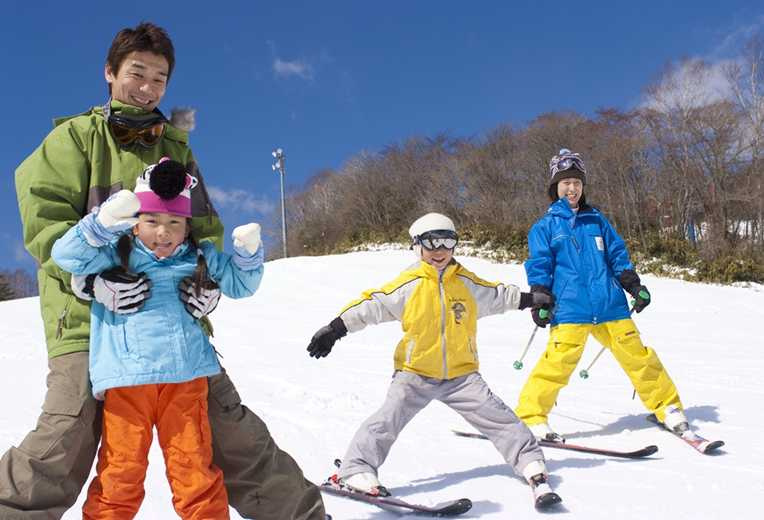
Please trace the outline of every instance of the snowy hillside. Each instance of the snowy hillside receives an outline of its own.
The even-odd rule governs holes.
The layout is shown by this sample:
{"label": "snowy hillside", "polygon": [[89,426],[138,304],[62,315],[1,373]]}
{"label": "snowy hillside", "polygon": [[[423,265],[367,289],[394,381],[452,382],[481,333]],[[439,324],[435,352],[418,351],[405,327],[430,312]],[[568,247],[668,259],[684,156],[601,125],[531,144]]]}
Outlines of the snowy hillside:
{"label": "snowy hillside", "polygon": [[[764,443],[758,442],[764,423],[761,406],[764,401],[764,343],[759,328],[764,320],[764,293],[759,289],[721,287],[643,276],[655,302],[635,319],[646,344],[654,346],[678,387],[690,421],[705,436],[727,441],[720,456],[704,456],[645,421],[646,411],[633,399],[631,386],[609,354],[602,355],[586,381],[576,375],[561,394],[549,422],[572,442],[625,449],[657,444],[661,450],[649,460],[628,461],[546,449],[553,484],[565,501],[561,517],[580,519],[678,519],[753,518],[755,508],[744,502],[764,495]],[[343,305],[364,290],[390,280],[414,259],[408,251],[384,251],[280,260],[267,263],[262,286],[254,297],[239,301],[223,300],[213,315],[216,346],[245,403],[265,420],[279,445],[294,456],[310,479],[320,482],[333,471],[332,460],[342,455],[357,426],[382,403],[392,372],[392,353],[399,336],[398,324],[380,325],[342,339],[327,359],[310,359],[305,349],[314,331],[331,320]],[[448,499],[470,497],[475,506],[464,518],[507,519],[537,518],[528,487],[511,473],[490,443],[452,436],[451,428],[470,429],[456,413],[434,402],[403,431],[379,477],[396,495],[411,501],[432,504]],[[18,442],[33,427],[45,392],[46,357],[37,298],[0,303],[0,318],[3,413],[0,419],[0,451]],[[520,388],[542,350],[549,332],[541,330],[521,372],[511,368],[534,328],[528,312],[517,311],[481,320],[478,337],[482,375],[495,392],[514,408]],[[160,452],[154,445],[146,488],[148,493],[138,519],[175,519]],[[473,258],[461,258],[464,264],[483,278],[514,283],[526,288],[523,266],[496,264]],[[327,510],[337,519],[389,519],[395,516],[363,504],[326,495]],[[579,368],[587,366],[600,347],[592,338]],[[64,519],[79,519],[82,498]]]}

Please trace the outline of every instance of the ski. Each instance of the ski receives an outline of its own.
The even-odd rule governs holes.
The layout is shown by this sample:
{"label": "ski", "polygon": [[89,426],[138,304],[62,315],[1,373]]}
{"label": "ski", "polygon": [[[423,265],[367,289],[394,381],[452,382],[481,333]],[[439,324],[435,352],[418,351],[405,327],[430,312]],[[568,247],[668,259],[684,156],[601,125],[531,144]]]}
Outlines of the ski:
{"label": "ski", "polygon": [[700,453],[705,454],[710,454],[715,452],[725,445],[724,441],[719,440],[711,441],[689,430],[679,433],[669,429],[661,422],[657,418],[654,414],[647,415],[647,420],[659,426],[664,430],[679,438],[684,441]]}
{"label": "ski", "polygon": [[376,496],[353,490],[341,484],[336,475],[332,475],[328,480],[319,486],[321,491],[332,495],[339,496],[373,505],[387,511],[400,515],[408,515],[438,517],[453,517],[461,515],[470,510],[473,502],[465,498],[441,503],[434,506],[428,506],[412,503],[389,496]]}
{"label": "ski", "polygon": [[[658,447],[654,445],[650,445],[633,451],[625,451],[599,448],[561,442],[539,439],[538,441],[541,446],[551,448],[580,452],[617,458],[638,459],[648,457],[654,454],[658,451]],[[479,433],[465,432],[456,430],[452,430],[457,436],[487,440],[487,437]]]}

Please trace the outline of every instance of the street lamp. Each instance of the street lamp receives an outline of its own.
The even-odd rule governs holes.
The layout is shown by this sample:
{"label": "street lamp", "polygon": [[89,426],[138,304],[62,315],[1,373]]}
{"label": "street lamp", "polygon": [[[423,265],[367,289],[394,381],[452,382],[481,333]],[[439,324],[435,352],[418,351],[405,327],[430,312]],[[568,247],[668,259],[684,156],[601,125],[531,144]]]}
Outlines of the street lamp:
{"label": "street lamp", "polygon": [[283,259],[287,257],[286,217],[285,212],[285,198],[284,187],[285,165],[284,167],[285,159],[285,155],[281,147],[272,151],[272,155],[275,160],[272,165],[272,169],[279,172],[280,176],[281,204],[282,228]]}

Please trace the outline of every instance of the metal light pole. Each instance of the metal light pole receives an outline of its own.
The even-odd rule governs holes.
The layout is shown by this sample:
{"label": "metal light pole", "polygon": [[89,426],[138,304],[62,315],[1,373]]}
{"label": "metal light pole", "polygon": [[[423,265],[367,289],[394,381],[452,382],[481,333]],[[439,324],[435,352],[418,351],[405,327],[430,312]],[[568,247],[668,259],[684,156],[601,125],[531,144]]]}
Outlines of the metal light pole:
{"label": "metal light pole", "polygon": [[285,154],[281,148],[278,148],[272,151],[272,155],[275,160],[272,165],[272,169],[279,172],[280,176],[281,203],[282,225],[283,258],[287,257],[286,217],[285,210],[284,175],[285,177]]}

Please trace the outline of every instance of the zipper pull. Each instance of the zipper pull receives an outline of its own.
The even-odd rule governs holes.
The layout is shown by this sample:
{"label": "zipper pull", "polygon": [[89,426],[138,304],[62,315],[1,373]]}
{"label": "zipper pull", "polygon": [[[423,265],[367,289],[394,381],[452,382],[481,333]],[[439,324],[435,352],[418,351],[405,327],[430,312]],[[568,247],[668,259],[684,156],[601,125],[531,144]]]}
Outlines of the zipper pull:
{"label": "zipper pull", "polygon": [[56,339],[61,339],[62,335],[63,327],[63,321],[66,315],[67,311],[65,308],[60,315],[58,319],[57,330],[56,335]]}

